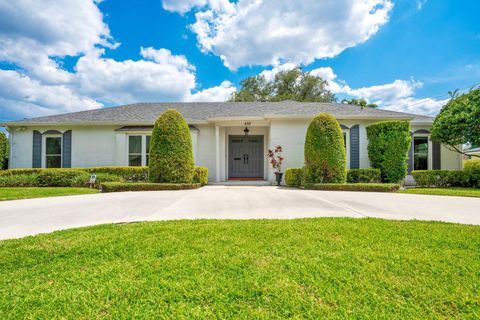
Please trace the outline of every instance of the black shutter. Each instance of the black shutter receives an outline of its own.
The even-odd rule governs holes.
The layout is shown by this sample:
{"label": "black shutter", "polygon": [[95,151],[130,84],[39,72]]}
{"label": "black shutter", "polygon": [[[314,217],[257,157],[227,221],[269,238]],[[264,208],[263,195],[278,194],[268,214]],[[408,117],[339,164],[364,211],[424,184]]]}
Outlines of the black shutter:
{"label": "black shutter", "polygon": [[42,135],[39,131],[35,130],[33,132],[33,140],[32,161],[32,168],[41,168],[42,166]]}
{"label": "black shutter", "polygon": [[359,132],[359,125],[355,125],[350,128],[350,168],[352,169],[356,169],[360,168],[360,148],[359,141],[360,143]]}
{"label": "black shutter", "polygon": [[71,168],[71,146],[72,132],[73,131],[69,130],[63,133],[63,140],[62,161],[62,167],[65,168]]}

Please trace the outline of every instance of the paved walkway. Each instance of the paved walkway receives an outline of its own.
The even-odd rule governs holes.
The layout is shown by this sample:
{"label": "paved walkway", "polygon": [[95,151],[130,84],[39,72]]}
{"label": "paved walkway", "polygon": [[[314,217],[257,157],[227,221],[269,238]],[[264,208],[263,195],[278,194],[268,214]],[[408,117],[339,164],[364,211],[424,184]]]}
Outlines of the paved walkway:
{"label": "paved walkway", "polygon": [[197,190],[111,193],[9,201],[0,202],[0,239],[8,239],[69,228],[107,223],[158,220],[189,219],[283,219],[313,217],[372,217],[388,219],[410,219],[433,220],[480,225],[480,198],[453,197],[404,194],[357,192],[319,191],[279,188],[271,186],[207,186]]}

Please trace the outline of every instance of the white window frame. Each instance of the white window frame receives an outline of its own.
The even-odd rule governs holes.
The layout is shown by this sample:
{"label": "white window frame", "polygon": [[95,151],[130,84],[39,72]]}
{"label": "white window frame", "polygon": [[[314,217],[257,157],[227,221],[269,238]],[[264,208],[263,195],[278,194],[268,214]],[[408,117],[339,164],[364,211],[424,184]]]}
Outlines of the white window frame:
{"label": "white window frame", "polygon": [[[433,160],[432,156],[433,149],[432,142],[430,138],[430,134],[423,133],[419,133],[417,134],[413,134],[412,139],[419,138],[427,138],[428,149],[427,164],[427,170],[431,170],[432,168]],[[415,170],[414,167],[415,161],[414,163],[415,155],[415,150],[413,149],[412,151],[412,169]],[[412,141],[412,149],[413,147],[414,149],[414,141]]]}
{"label": "white window frame", "polygon": [[129,161],[130,152],[129,151],[129,146],[130,136],[140,136],[141,138],[141,166],[145,166],[147,165],[146,160],[146,137],[149,136],[151,137],[151,132],[145,132],[137,133],[131,132],[133,133],[128,133],[126,136],[126,146],[127,144],[126,153],[126,166],[130,166]]}
{"label": "white window frame", "polygon": [[342,129],[342,134],[345,134],[346,156],[347,160],[347,168],[350,169],[350,129]]}
{"label": "white window frame", "polygon": [[60,163],[60,168],[63,168],[63,135],[61,134],[44,134],[42,137],[42,168],[47,168],[46,165],[47,163],[46,158],[47,156],[46,151],[47,147],[46,142],[47,138],[60,138],[60,145],[61,149],[60,158],[61,156]]}

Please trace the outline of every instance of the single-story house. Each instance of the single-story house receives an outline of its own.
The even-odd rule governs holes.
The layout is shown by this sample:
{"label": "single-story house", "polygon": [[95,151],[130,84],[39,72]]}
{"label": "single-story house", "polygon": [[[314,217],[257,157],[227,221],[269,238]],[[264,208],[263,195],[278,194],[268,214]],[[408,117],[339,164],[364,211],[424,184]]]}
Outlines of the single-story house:
{"label": "single-story house", "polygon": [[253,178],[274,180],[274,176],[266,158],[267,149],[279,145],[283,146],[284,168],[302,167],[304,162],[304,141],[308,125],[314,116],[321,112],[331,113],[339,121],[344,134],[348,168],[370,168],[367,147],[368,143],[366,129],[368,125],[385,120],[406,120],[411,123],[412,145],[408,159],[409,170],[418,169],[462,169],[462,156],[430,140],[430,129],[434,118],[419,115],[333,103],[310,103],[285,101],[280,102],[256,102],[248,103],[232,102],[198,103],[141,103],[0,123],[10,133],[10,168],[31,168],[60,167],[68,168],[102,166],[144,166],[148,163],[150,137],[154,122],[163,111],[173,108],[182,114],[190,126],[196,165],[208,167],[210,181],[225,181],[230,179]]}
{"label": "single-story house", "polygon": [[471,148],[464,150],[466,158],[467,159],[479,159],[480,157],[480,147],[471,147]]}

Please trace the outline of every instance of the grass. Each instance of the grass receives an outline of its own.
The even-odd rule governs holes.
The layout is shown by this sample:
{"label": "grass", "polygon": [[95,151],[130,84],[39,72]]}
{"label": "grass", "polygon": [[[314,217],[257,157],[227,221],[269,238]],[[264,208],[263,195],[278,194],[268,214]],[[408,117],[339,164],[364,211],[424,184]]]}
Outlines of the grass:
{"label": "grass", "polygon": [[480,197],[480,188],[410,188],[408,189],[400,190],[401,193],[416,194],[433,195],[452,196],[475,197]]}
{"label": "grass", "polygon": [[99,226],[63,231],[28,238],[0,242],[0,311],[3,319],[34,318],[56,318],[79,319],[106,318],[124,319],[139,318],[181,318],[185,319],[212,318],[304,318],[317,319],[330,318],[383,319],[480,318],[480,227],[433,222],[379,220],[373,219],[323,218],[321,219],[221,221],[210,220],[157,222]]}
{"label": "grass", "polygon": [[33,198],[60,196],[87,194],[98,193],[98,190],[94,189],[82,188],[70,188],[48,187],[36,188],[38,187],[24,187],[6,188],[2,187],[0,190],[0,201]]}

